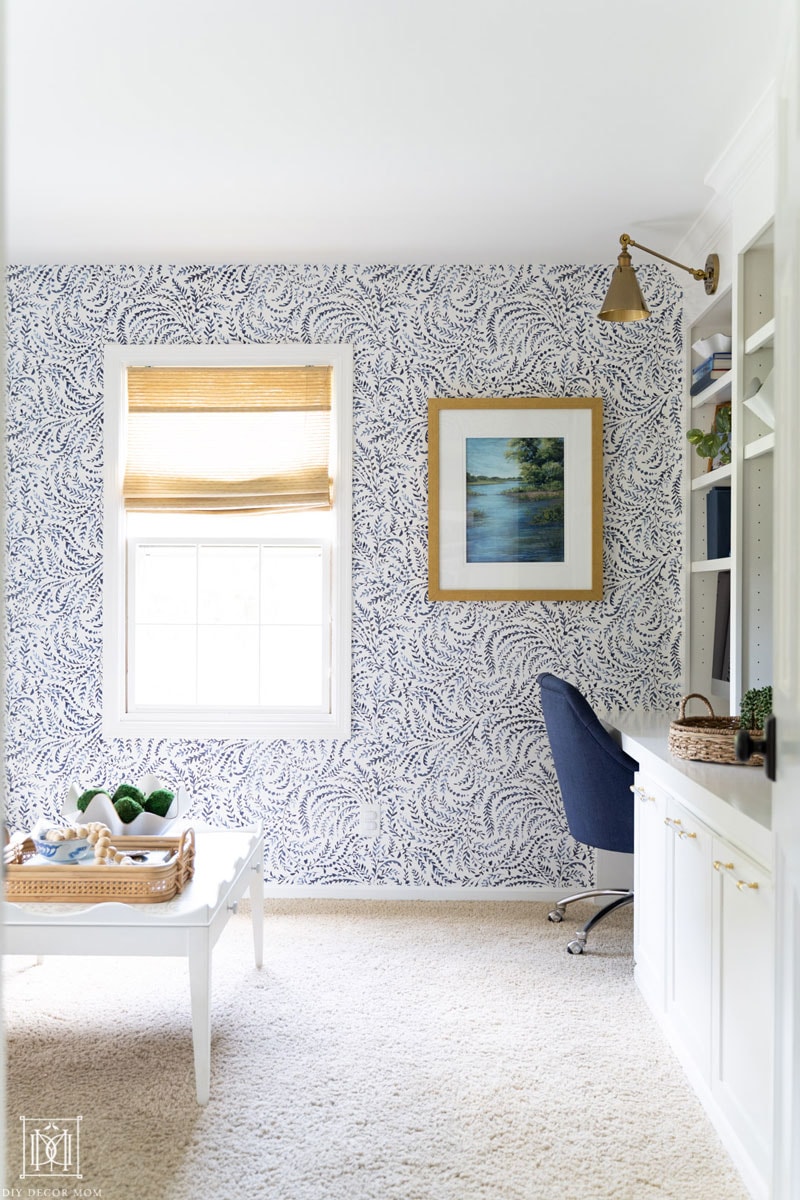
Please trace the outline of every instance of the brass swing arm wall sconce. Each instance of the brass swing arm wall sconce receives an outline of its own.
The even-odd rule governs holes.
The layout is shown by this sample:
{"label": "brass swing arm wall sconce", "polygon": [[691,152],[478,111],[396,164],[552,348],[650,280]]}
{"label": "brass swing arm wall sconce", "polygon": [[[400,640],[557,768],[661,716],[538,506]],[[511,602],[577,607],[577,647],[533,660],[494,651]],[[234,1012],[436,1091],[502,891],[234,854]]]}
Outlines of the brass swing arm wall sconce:
{"label": "brass swing arm wall sconce", "polygon": [[628,247],[635,247],[691,274],[695,280],[704,282],[706,294],[712,295],[716,292],[719,280],[719,256],[713,253],[707,257],[704,269],[690,267],[638,243],[624,233],[619,237],[622,248],[618,258],[618,264],[613,273],[610,286],[599,314],[600,319],[618,322],[628,322],[647,318],[650,314],[642,295],[631,260]]}

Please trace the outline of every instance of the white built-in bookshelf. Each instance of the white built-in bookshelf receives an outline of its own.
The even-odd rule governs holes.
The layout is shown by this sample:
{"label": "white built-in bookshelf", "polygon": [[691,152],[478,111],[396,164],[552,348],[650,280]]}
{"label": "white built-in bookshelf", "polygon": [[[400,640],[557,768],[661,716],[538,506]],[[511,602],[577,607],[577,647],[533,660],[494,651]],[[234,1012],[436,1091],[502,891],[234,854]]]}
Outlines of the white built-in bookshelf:
{"label": "white built-in bookshelf", "polygon": [[[772,682],[772,470],[775,430],[744,402],[754,393],[760,396],[762,405],[770,390],[774,335],[774,249],[771,223],[740,248],[734,247],[735,259],[730,286],[712,298],[687,329],[689,387],[700,356],[691,352],[691,345],[716,333],[730,334],[732,342],[732,369],[695,396],[687,395],[685,409],[686,426],[711,430],[719,404],[732,405],[732,461],[711,468],[687,442],[689,563],[688,580],[689,633],[687,650],[688,690],[708,696],[717,713],[737,712],[743,691]],[[730,554],[709,558],[708,497],[714,488],[730,488]],[[729,622],[728,679],[721,665],[720,625],[726,610]],[[757,379],[766,387],[755,393]]]}

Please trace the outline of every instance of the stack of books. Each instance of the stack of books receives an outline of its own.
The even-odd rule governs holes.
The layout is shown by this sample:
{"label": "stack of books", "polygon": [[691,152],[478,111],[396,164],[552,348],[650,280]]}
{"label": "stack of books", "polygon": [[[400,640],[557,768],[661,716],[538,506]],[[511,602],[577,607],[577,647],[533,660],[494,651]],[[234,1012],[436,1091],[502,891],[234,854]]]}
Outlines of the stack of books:
{"label": "stack of books", "polygon": [[732,364],[732,357],[730,351],[715,352],[692,370],[692,378],[691,395],[695,396],[730,371]]}

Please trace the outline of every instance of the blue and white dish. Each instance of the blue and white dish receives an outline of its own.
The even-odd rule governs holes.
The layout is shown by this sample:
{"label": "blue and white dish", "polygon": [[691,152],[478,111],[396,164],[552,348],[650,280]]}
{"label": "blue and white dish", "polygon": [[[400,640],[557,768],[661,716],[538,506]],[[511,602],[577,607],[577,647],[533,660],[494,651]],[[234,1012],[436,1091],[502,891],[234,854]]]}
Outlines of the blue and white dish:
{"label": "blue and white dish", "polygon": [[87,837],[74,837],[51,841],[46,835],[52,830],[64,830],[67,826],[60,826],[45,818],[40,818],[33,827],[31,834],[37,853],[41,859],[51,864],[61,865],[79,862],[93,852],[93,848]]}
{"label": "blue and white dish", "polygon": [[63,865],[80,861],[92,852],[92,847],[87,838],[76,838],[55,842],[47,841],[39,837],[33,837],[34,844],[38,855],[52,864]]}

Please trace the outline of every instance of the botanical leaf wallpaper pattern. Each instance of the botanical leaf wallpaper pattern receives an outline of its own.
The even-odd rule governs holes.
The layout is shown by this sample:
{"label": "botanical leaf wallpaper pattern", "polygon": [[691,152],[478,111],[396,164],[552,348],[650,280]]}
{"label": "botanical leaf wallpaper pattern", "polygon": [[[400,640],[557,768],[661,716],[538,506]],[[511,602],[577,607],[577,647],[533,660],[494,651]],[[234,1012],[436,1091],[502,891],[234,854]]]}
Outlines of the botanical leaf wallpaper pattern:
{"label": "botanical leaf wallpaper pattern", "polygon": [[[463,266],[275,266],[30,266],[9,270],[7,484],[8,819],[12,828],[26,827],[38,813],[58,814],[69,781],[111,781],[152,772],[189,788],[195,817],[220,826],[265,821],[267,881],[296,885],[579,886],[591,880],[591,853],[568,835],[544,732],[535,679],[545,669],[576,682],[596,707],[670,708],[676,703],[682,655],[681,294],[671,275],[657,266],[639,268],[653,316],[647,322],[620,326],[597,320],[609,267]],[[101,737],[103,345],[226,343],[345,342],[354,346],[353,735],[346,741],[113,740]],[[428,602],[427,597],[427,400],[434,396],[527,396],[602,396],[604,403],[604,599],[596,602]],[[381,833],[374,841],[357,835],[361,801],[381,804]]]}

